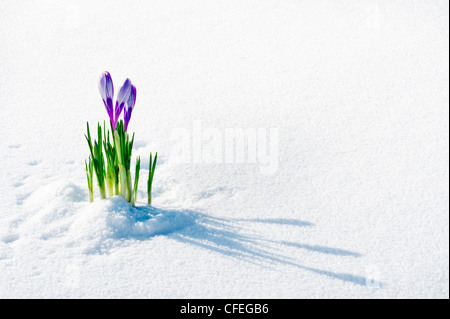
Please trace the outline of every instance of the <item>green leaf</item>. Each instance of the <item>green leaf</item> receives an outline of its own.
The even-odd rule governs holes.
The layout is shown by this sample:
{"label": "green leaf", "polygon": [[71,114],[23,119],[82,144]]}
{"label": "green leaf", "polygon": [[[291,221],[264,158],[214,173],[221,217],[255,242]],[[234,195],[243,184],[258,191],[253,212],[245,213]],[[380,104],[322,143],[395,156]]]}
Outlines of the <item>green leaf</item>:
{"label": "green leaf", "polygon": [[137,196],[138,184],[139,180],[140,162],[140,155],[136,160],[135,178],[133,191],[134,203],[136,200]]}
{"label": "green leaf", "polygon": [[154,173],[156,166],[157,158],[157,154],[159,153],[156,152],[153,164],[152,170]]}

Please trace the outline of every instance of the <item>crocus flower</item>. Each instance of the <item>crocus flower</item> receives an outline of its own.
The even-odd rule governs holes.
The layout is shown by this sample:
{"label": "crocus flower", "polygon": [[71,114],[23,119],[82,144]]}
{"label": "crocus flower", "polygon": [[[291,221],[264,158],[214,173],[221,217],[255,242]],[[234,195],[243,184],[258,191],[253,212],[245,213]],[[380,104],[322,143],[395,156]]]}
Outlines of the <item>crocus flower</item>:
{"label": "crocus flower", "polygon": [[117,97],[115,107],[115,113],[113,126],[113,130],[115,130],[119,117],[123,109],[129,98],[129,97],[131,90],[131,81],[127,78],[120,90]]}
{"label": "crocus flower", "polygon": [[113,106],[113,101],[114,91],[113,82],[111,76],[108,72],[104,72],[100,78],[99,85],[99,90],[112,125],[113,131],[115,131],[119,117],[125,105],[129,99],[129,97],[131,90],[131,81],[127,78],[123,85],[120,89],[116,100],[115,109]]}
{"label": "crocus flower", "polygon": [[133,85],[131,85],[131,88],[128,100],[125,105],[124,114],[124,129],[125,133],[127,131],[127,127],[131,117],[131,114],[135,105],[136,97],[136,87]]}
{"label": "crocus flower", "polygon": [[114,89],[113,82],[110,73],[106,71],[101,76],[99,83],[99,90],[109,117],[110,117],[111,123],[115,122],[114,121],[114,114],[113,103]]}

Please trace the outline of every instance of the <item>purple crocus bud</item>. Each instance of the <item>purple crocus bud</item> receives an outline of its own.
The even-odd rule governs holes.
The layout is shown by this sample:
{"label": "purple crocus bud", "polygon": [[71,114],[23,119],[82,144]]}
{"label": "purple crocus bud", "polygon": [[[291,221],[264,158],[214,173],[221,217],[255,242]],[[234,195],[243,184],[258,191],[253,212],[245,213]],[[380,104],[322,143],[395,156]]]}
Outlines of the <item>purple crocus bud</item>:
{"label": "purple crocus bud", "polygon": [[114,122],[114,118],[113,101],[114,91],[113,82],[109,72],[105,71],[101,76],[100,78],[99,85],[99,90],[104,103],[106,109],[112,123]]}
{"label": "purple crocus bud", "polygon": [[132,111],[135,105],[136,97],[136,87],[133,85],[131,85],[131,88],[128,100],[125,106],[124,113],[124,131],[127,131],[127,127],[130,120]]}
{"label": "purple crocus bud", "polygon": [[120,90],[117,97],[116,101],[114,117],[113,130],[115,130],[118,120],[123,108],[129,97],[131,89],[131,81],[127,78]]}

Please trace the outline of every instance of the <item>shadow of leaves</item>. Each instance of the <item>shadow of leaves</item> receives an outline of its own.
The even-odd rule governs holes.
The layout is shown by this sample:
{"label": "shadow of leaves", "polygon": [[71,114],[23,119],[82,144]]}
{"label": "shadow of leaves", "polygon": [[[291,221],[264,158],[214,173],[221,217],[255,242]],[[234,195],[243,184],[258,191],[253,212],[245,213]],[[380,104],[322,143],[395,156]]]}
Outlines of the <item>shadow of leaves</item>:
{"label": "shadow of leaves", "polygon": [[359,253],[342,249],[284,241],[274,241],[268,240],[258,235],[243,234],[240,226],[250,223],[258,223],[277,224],[304,227],[311,227],[315,224],[306,221],[291,219],[226,219],[213,217],[203,213],[190,211],[190,215],[195,216],[195,221],[191,226],[184,229],[182,231],[170,234],[170,237],[187,244],[192,245],[233,258],[237,258],[246,262],[264,267],[267,267],[271,265],[282,264],[291,266],[323,276],[362,286],[366,286],[366,278],[362,276],[345,273],[333,272],[303,265],[299,263],[289,256],[284,255],[272,248],[273,244],[278,245],[293,247],[323,254],[356,258],[362,256]]}

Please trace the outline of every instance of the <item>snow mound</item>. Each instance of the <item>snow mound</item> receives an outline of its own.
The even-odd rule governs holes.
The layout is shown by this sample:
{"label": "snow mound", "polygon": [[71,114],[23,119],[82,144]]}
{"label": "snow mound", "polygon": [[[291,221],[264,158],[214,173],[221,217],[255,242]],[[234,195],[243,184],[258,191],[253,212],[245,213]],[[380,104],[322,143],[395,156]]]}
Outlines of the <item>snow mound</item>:
{"label": "snow mound", "polygon": [[34,191],[30,193],[23,203],[23,224],[20,225],[19,230],[20,236],[37,238],[45,240],[64,236],[75,217],[77,210],[85,205],[87,196],[87,192],[82,188],[70,182],[62,180],[58,180],[39,187]]}
{"label": "snow mound", "polygon": [[110,198],[87,205],[76,213],[77,215],[69,230],[68,237],[70,239],[69,245],[79,245],[86,253],[102,253],[114,246],[127,240],[144,240],[156,235],[161,235],[170,233],[193,223],[194,217],[185,211],[168,210],[157,208],[150,206],[139,206],[133,207],[120,196]]}
{"label": "snow mound", "polygon": [[57,180],[39,187],[21,198],[22,202],[21,206],[22,211],[19,215],[9,218],[9,225],[1,232],[0,241],[7,244],[17,241],[21,242],[56,241],[68,247],[79,248],[85,253],[104,253],[110,248],[136,240],[144,240],[156,235],[167,234],[191,224],[196,218],[191,212],[180,210],[170,210],[158,208],[144,204],[137,204],[134,208],[120,196],[116,196],[103,200],[96,199],[92,204],[88,202],[87,191],[72,182],[64,180]]}

